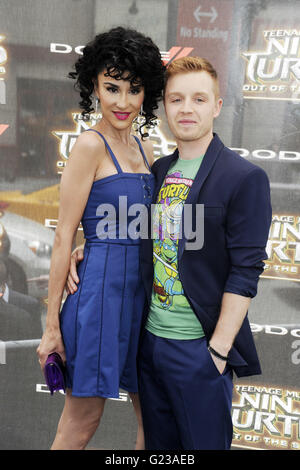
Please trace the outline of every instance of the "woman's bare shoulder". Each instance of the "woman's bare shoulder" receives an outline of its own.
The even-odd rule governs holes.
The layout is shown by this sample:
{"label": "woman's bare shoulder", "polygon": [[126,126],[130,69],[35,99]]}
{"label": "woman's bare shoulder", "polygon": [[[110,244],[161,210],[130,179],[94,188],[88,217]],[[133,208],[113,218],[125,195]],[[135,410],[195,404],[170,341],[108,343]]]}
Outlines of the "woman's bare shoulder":
{"label": "woman's bare shoulder", "polygon": [[104,151],[105,149],[105,145],[103,140],[100,135],[93,131],[83,131],[78,137],[75,144],[78,150],[82,150],[93,151],[98,152],[102,150]]}

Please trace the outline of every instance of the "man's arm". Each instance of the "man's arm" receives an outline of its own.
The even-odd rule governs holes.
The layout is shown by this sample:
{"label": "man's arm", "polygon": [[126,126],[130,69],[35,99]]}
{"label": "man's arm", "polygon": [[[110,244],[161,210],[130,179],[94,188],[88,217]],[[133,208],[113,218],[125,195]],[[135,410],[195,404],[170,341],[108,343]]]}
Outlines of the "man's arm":
{"label": "man's arm", "polygon": [[72,294],[77,291],[77,285],[80,281],[78,276],[77,269],[77,264],[84,259],[84,245],[86,244],[82,244],[74,249],[71,255],[69,271],[65,287],[68,294]]}
{"label": "man's arm", "polygon": [[[218,321],[210,341],[210,346],[223,356],[227,356],[247,314],[251,299],[257,292],[257,284],[264,265],[263,260],[267,258],[265,247],[267,242],[272,213],[270,198],[270,188],[268,179],[264,171],[257,167],[248,174],[241,182],[232,199],[228,209],[226,232],[227,247],[230,258],[231,267],[225,287],[221,305],[221,309]],[[213,356],[215,362],[220,371],[225,368],[225,361]]]}
{"label": "man's arm", "polygon": [[[225,292],[223,295],[219,319],[209,343],[211,347],[223,356],[227,356],[233,344],[234,340],[240,329],[248,310],[251,300],[251,298],[235,294]],[[220,372],[224,369],[226,361],[221,360],[215,356],[213,358]]]}

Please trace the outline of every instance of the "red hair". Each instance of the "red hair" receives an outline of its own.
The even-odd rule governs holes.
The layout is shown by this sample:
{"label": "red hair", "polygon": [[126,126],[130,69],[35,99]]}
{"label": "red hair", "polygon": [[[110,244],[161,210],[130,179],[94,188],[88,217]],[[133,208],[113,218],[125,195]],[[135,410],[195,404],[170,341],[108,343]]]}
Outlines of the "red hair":
{"label": "red hair", "polygon": [[180,58],[171,62],[167,68],[166,73],[165,88],[169,78],[176,75],[185,73],[205,71],[210,75],[213,80],[214,84],[214,91],[216,98],[219,98],[220,96],[219,84],[217,72],[209,61],[204,58],[198,57],[188,57],[190,56]]}

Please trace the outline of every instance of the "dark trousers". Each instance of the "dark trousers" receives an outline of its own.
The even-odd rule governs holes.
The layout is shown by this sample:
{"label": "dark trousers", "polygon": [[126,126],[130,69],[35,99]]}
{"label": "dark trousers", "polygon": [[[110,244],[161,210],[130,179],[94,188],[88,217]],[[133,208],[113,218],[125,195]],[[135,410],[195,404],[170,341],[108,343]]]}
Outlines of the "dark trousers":
{"label": "dark trousers", "polygon": [[138,363],[139,389],[145,436],[145,445],[147,450],[225,450],[230,448],[232,437],[232,421],[231,417],[232,395],[232,371],[228,365],[221,375],[213,362],[211,355],[207,349],[207,343],[205,338],[190,340],[178,340],[162,338],[145,331],[141,343]]}

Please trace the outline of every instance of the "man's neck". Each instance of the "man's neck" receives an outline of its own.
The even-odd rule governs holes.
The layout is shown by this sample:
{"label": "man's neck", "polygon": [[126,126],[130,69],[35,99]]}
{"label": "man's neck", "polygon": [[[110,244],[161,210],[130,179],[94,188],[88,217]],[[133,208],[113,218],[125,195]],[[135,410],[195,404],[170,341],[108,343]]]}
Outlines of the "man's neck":
{"label": "man's neck", "polygon": [[213,138],[213,134],[212,133],[199,140],[183,141],[178,139],[177,143],[179,154],[181,159],[188,160],[192,160],[201,156],[205,154],[210,143]]}

